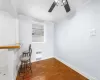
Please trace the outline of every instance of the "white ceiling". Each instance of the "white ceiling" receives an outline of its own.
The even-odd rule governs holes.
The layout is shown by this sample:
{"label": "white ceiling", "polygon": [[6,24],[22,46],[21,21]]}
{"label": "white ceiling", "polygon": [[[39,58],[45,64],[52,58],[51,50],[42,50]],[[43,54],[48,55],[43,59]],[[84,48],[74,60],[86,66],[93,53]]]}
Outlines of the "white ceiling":
{"label": "white ceiling", "polygon": [[[50,14],[48,11],[54,1],[55,0],[11,0],[11,1],[13,5],[14,10],[16,7],[16,10],[18,14],[22,14],[28,16],[41,20],[52,21],[56,22],[63,19],[69,15],[71,15],[69,14],[76,11],[76,9],[80,8],[83,4],[87,2],[89,0],[68,0],[69,2],[69,4],[71,8],[71,12],[67,13],[66,12],[63,6],[56,6],[52,12]],[[3,6],[4,4],[4,2],[6,6],[7,0],[0,0],[2,3],[3,1]]]}

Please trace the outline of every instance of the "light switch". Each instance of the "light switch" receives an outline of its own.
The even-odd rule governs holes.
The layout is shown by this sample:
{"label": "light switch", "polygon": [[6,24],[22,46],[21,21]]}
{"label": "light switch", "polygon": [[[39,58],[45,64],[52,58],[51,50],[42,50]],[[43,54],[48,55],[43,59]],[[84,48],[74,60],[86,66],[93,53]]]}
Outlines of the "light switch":
{"label": "light switch", "polygon": [[96,29],[91,29],[90,34],[90,36],[96,36]]}

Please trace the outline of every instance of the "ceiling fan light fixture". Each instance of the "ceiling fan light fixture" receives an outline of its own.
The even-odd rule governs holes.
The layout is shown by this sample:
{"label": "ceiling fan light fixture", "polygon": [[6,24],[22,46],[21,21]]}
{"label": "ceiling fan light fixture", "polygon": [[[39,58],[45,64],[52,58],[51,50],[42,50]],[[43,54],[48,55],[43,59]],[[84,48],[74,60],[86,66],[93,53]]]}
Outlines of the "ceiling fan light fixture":
{"label": "ceiling fan light fixture", "polygon": [[64,7],[67,13],[68,12],[71,10],[69,4],[67,0],[55,0],[51,6],[48,12],[53,12],[51,11],[55,8],[54,7],[59,5],[64,6]]}
{"label": "ceiling fan light fixture", "polygon": [[57,7],[61,2],[60,0],[55,0],[57,1],[56,3]]}
{"label": "ceiling fan light fixture", "polygon": [[55,0],[56,4],[59,0]]}
{"label": "ceiling fan light fixture", "polygon": [[62,0],[63,3],[66,3],[66,0]]}

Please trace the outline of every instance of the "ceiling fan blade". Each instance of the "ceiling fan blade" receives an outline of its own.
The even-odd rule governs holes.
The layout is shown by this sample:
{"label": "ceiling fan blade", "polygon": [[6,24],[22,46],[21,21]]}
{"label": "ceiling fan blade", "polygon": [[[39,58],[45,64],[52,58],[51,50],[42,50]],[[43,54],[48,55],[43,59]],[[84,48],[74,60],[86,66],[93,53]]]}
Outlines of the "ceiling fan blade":
{"label": "ceiling fan blade", "polygon": [[48,12],[52,12],[52,11],[56,5],[56,1],[55,3],[54,1],[50,8]]}
{"label": "ceiling fan blade", "polygon": [[65,5],[64,5],[66,12],[69,12],[71,10],[69,4],[67,0],[66,0],[67,4]]}

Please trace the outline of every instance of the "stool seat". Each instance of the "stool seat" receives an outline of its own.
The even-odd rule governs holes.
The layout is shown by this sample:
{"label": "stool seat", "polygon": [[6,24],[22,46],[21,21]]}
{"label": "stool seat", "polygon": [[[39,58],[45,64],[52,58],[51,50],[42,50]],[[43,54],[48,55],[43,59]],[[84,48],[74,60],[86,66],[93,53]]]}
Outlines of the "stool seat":
{"label": "stool seat", "polygon": [[29,50],[23,52],[24,54],[27,53],[25,54],[29,53]]}
{"label": "stool seat", "polygon": [[21,61],[25,61],[24,62],[29,60],[31,58],[27,56],[25,57],[21,57]]}

